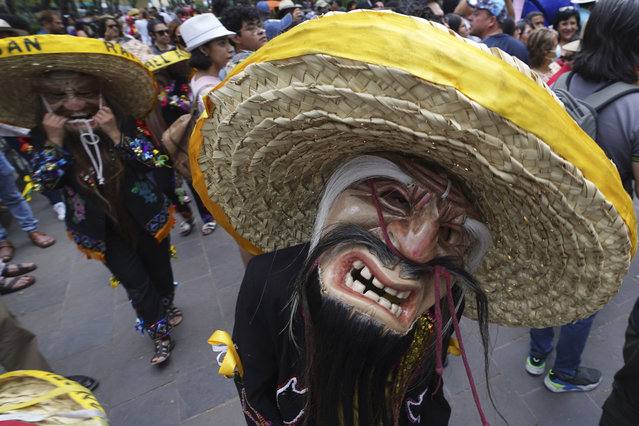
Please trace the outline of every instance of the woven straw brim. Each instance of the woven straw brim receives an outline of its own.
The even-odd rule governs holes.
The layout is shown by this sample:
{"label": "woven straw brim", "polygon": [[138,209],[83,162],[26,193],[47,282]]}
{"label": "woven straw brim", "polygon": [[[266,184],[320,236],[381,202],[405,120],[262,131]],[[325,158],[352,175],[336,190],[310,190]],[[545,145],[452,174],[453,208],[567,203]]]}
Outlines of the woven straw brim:
{"label": "woven straw brim", "polygon": [[[41,426],[66,425],[70,424],[86,426],[101,426],[108,425],[104,411],[92,394],[87,390],[74,382],[49,372],[33,370],[18,370],[0,375],[0,408],[8,408],[22,404],[26,405],[18,409],[0,413],[0,414],[19,413],[29,416],[42,416],[45,420],[40,420],[36,423]],[[86,418],[74,418],[59,414],[74,412],[79,410],[95,410],[100,412],[105,418],[97,416]],[[62,393],[54,395],[59,389]],[[33,401],[39,398],[42,400]],[[25,424],[35,424],[31,422]]]}
{"label": "woven straw brim", "polygon": [[[136,119],[142,119],[153,109],[156,99],[156,87],[154,78],[144,65],[117,45],[109,44],[114,47],[110,50],[105,49],[105,42],[97,40],[70,36],[49,35],[45,36],[33,36],[0,40],[0,122],[31,129],[37,125],[36,117],[37,105],[41,102],[34,88],[34,84],[45,72],[55,70],[70,70],[96,76],[100,79],[103,93],[115,100],[127,113]],[[7,54],[9,43],[20,44],[22,39],[38,40],[42,53],[34,54],[25,50],[24,54]],[[47,53],[51,45],[55,45],[55,52]],[[67,52],[62,52],[65,47],[69,47]]]}
{"label": "woven straw brim", "polygon": [[[433,84],[401,70],[327,55],[314,54],[261,63],[252,63],[211,94],[210,116],[201,123],[202,142],[198,163],[208,188],[208,196],[222,209],[234,231],[265,252],[309,241],[324,183],[341,163],[354,156],[379,152],[402,153],[442,165],[450,175],[465,183],[471,198],[493,237],[493,246],[475,275],[489,297],[489,320],[500,325],[538,327],[564,324],[595,313],[615,294],[629,266],[632,248],[628,228],[612,203],[573,164],[560,157],[543,140],[465,96],[453,87]],[[475,318],[477,310],[471,297],[464,313]],[[530,76],[530,72],[521,62],[516,65]]]}

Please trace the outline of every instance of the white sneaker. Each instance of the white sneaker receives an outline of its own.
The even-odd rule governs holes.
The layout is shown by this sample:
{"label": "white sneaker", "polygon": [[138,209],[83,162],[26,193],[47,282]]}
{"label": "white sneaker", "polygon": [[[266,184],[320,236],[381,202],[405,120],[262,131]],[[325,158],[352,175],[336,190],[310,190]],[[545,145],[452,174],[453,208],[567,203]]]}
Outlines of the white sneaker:
{"label": "white sneaker", "polygon": [[63,221],[65,220],[66,212],[66,207],[64,203],[65,202],[59,202],[55,204],[54,203],[53,208],[59,220]]}

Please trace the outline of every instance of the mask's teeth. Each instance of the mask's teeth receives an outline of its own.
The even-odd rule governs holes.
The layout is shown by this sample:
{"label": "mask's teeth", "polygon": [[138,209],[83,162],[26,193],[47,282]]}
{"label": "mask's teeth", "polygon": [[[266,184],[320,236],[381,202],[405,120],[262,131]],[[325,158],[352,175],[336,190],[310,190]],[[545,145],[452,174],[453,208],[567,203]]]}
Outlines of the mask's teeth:
{"label": "mask's teeth", "polygon": [[364,293],[364,296],[374,301],[375,302],[379,302],[380,297],[375,293],[373,291],[369,290]]}
{"label": "mask's teeth", "polygon": [[378,303],[388,309],[391,310],[392,305],[391,302],[384,298],[385,297],[380,297]]}
{"label": "mask's teeth", "polygon": [[392,304],[390,309],[391,313],[397,317],[399,317],[399,316],[401,312],[401,308],[397,305],[396,304]]}
{"label": "mask's teeth", "polygon": [[353,263],[353,268],[358,269],[358,270],[364,267],[364,263],[360,260],[355,260]]}
{"label": "mask's teeth", "polygon": [[401,299],[405,299],[410,295],[410,291],[404,291],[406,292],[401,292],[397,294],[397,297]]}
{"label": "mask's teeth", "polygon": [[371,279],[373,275],[372,274],[368,268],[369,267],[364,266],[362,270],[360,272],[361,275],[364,279],[369,280]]}
{"label": "mask's teeth", "polygon": [[359,282],[360,281],[354,281],[353,284],[352,288],[353,290],[363,294],[366,288],[364,284]]}
{"label": "mask's teeth", "polygon": [[389,287],[385,287],[384,290],[389,294],[393,296],[397,296],[398,292],[399,293],[398,291],[393,289]]}
{"label": "mask's teeth", "polygon": [[352,274],[347,274],[346,277],[345,285],[350,288],[352,288],[354,283],[353,278],[351,275]]}
{"label": "mask's teeth", "polygon": [[386,288],[385,287],[377,278],[373,278],[372,283],[375,287],[382,289]]}

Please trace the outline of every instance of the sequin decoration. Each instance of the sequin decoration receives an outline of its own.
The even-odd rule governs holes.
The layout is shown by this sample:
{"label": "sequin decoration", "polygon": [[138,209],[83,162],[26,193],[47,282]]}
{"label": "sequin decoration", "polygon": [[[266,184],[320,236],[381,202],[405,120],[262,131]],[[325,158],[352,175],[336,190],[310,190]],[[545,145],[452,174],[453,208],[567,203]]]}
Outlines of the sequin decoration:
{"label": "sequin decoration", "polygon": [[55,189],[60,180],[68,169],[73,165],[73,161],[71,157],[70,153],[50,143],[46,143],[43,150],[35,153],[33,157],[34,171],[32,175],[35,190],[39,191]]}
{"label": "sequin decoration", "polygon": [[79,247],[83,252],[95,252],[99,253],[104,254],[106,250],[106,244],[103,240],[95,239],[71,230],[68,231],[71,236],[73,240]]}
{"label": "sequin decoration", "polygon": [[420,371],[424,363],[424,357],[428,355],[427,349],[430,344],[431,336],[433,335],[434,323],[432,316],[428,310],[417,320],[413,339],[408,349],[402,358],[397,372],[392,391],[393,409],[393,416],[397,418],[407,387],[414,378],[415,374]]}
{"label": "sequin decoration", "polygon": [[115,148],[119,149],[125,159],[133,160],[137,160],[150,167],[169,167],[166,163],[168,159],[167,155],[163,155],[146,140],[142,138],[133,138],[125,136],[120,144]]}
{"label": "sequin decoration", "polygon": [[154,235],[162,228],[165,226],[170,218],[169,205],[168,201],[165,199],[165,204],[162,210],[157,214],[149,221],[146,223],[145,228],[148,232]]}
{"label": "sequin decoration", "polygon": [[158,197],[150,183],[145,181],[137,181],[131,190],[131,192],[140,196],[144,198],[145,203],[153,203],[157,202]]}
{"label": "sequin decoration", "polygon": [[113,290],[114,289],[120,284],[120,282],[115,276],[111,276],[109,279],[110,286]]}
{"label": "sequin decoration", "polygon": [[86,219],[86,208],[85,210],[86,201],[81,198],[79,194],[75,193],[69,200],[69,203],[73,205],[73,214],[71,220],[74,224],[78,224]]}

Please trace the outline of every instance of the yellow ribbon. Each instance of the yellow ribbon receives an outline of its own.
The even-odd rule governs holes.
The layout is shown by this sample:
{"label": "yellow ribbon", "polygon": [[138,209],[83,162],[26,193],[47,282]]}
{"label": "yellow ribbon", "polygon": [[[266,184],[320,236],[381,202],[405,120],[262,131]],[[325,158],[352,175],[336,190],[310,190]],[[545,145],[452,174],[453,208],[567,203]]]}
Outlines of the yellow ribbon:
{"label": "yellow ribbon", "polygon": [[449,353],[455,356],[460,356],[461,354],[459,344],[456,338],[452,337],[450,337],[449,341],[449,345],[447,349],[447,353]]}
{"label": "yellow ribbon", "polygon": [[243,369],[239,355],[236,350],[230,335],[226,332],[221,330],[216,330],[207,341],[210,344],[215,348],[212,349],[219,351],[219,349],[214,346],[226,346],[227,351],[220,366],[218,374],[228,377],[232,377],[236,368],[240,376],[243,376]]}
{"label": "yellow ribbon", "polygon": [[109,277],[110,287],[113,289],[117,287],[120,283],[120,281],[114,276]]}
{"label": "yellow ribbon", "polygon": [[21,195],[25,198],[26,201],[31,201],[31,193],[33,190],[35,186],[30,176],[31,175],[25,175],[23,179],[26,184],[23,191]]}

